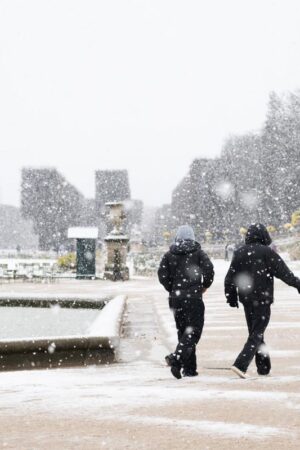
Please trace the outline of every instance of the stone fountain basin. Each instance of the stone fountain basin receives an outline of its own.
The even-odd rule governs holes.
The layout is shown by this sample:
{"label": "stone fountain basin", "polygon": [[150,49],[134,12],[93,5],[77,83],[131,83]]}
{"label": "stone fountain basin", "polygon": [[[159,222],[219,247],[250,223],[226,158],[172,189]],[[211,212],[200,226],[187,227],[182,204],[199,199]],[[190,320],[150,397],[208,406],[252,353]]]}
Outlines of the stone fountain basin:
{"label": "stone fountain basin", "polygon": [[115,351],[119,343],[120,324],[125,304],[125,296],[120,296],[113,298],[81,295],[75,296],[62,295],[53,297],[45,295],[35,295],[27,296],[14,294],[14,295],[0,295],[0,355],[15,353],[42,352],[52,355],[58,351],[104,349]]}

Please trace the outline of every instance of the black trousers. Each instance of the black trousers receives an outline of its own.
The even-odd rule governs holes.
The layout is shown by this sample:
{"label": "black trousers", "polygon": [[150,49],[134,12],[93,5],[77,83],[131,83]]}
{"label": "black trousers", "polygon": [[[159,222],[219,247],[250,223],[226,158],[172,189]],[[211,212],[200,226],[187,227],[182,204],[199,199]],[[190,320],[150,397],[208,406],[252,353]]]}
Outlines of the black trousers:
{"label": "black trousers", "polygon": [[261,303],[257,302],[257,303],[244,304],[244,308],[249,334],[248,340],[245,344],[243,349],[235,361],[234,365],[244,372],[246,372],[254,356],[258,373],[262,375],[267,375],[271,369],[271,363],[269,355],[266,349],[264,338],[264,334],[270,320],[271,312],[270,304]]}
{"label": "black trousers", "polygon": [[178,340],[178,344],[174,353],[178,361],[185,372],[195,372],[197,368],[196,353],[196,346],[200,339],[202,333],[204,322],[204,317],[205,307],[202,299],[188,299],[184,300],[176,301],[176,306],[173,310],[177,330]]}

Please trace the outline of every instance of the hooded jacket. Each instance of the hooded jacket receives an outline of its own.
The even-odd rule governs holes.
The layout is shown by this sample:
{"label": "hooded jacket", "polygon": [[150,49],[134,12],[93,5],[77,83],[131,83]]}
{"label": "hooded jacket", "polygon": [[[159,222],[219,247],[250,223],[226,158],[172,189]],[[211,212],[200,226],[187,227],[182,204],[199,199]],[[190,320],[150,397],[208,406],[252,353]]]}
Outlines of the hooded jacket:
{"label": "hooded jacket", "polygon": [[225,279],[225,294],[227,299],[227,303],[234,304],[239,300],[242,303],[256,302],[273,303],[274,299],[274,277],[277,277],[287,284],[300,290],[300,279],[296,277],[277,253],[269,247],[272,241],[268,232],[265,226],[261,224],[253,224],[248,229],[245,240],[245,244],[235,251],[231,264]]}
{"label": "hooded jacket", "polygon": [[158,272],[158,277],[160,282],[169,293],[170,307],[176,307],[176,299],[179,302],[186,299],[201,299],[203,288],[207,288],[212,284],[214,276],[213,266],[210,260],[204,251],[202,251],[200,244],[194,240],[186,239],[188,240],[177,239],[170,249],[162,258]]}

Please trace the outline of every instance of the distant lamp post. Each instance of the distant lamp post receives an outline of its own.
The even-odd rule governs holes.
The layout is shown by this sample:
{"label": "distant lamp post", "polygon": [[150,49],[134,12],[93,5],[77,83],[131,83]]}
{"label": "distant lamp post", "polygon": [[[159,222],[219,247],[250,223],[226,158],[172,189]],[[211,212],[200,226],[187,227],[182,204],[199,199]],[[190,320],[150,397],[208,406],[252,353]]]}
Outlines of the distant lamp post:
{"label": "distant lamp post", "polygon": [[239,231],[241,236],[245,236],[247,232],[247,229],[245,227],[241,227]]}
{"label": "distant lamp post", "polygon": [[212,234],[208,229],[205,233],[205,241],[209,243],[211,242],[213,234],[212,236]]}
{"label": "distant lamp post", "polygon": [[171,237],[171,233],[168,231],[164,231],[163,233],[163,237],[166,242],[169,241],[170,237]]}
{"label": "distant lamp post", "polygon": [[298,210],[294,212],[293,213],[291,217],[291,223],[293,227],[296,227],[300,225],[300,210]]}
{"label": "distant lamp post", "polygon": [[267,231],[270,233],[275,233],[277,231],[275,227],[273,225],[269,225],[268,227],[267,225]]}
{"label": "distant lamp post", "polygon": [[104,205],[109,209],[108,216],[113,225],[113,229],[108,236],[106,236],[104,240],[107,248],[107,261],[105,268],[104,277],[113,281],[122,280],[124,281],[129,279],[129,270],[126,265],[127,253],[127,249],[129,240],[128,236],[123,234],[122,225],[125,218],[124,207],[123,202],[109,202]]}

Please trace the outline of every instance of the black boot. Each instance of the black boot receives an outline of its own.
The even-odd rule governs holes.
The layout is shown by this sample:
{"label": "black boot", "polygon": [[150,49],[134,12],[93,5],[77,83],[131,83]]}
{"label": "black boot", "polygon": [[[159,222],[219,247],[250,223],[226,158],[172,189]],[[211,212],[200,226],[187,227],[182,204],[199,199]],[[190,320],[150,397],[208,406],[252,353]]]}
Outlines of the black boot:
{"label": "black boot", "polygon": [[172,353],[165,357],[165,360],[168,366],[171,367],[171,372],[173,376],[177,379],[181,379],[181,365],[179,361],[177,360],[176,356]]}
{"label": "black boot", "polygon": [[174,361],[175,357],[173,353],[170,354],[166,356],[165,355],[165,359],[167,366],[171,366],[173,361]]}
{"label": "black boot", "polygon": [[184,369],[183,368],[182,376],[185,377],[191,377],[198,376],[198,372],[196,370]]}
{"label": "black boot", "polygon": [[177,379],[181,379],[182,378],[181,371],[181,366],[178,364],[175,364],[171,365],[171,372],[173,376]]}
{"label": "black boot", "polygon": [[266,352],[266,355],[259,352],[255,354],[255,360],[257,368],[257,372],[259,375],[263,375],[265,376],[269,374],[271,370],[271,361],[269,356]]}

